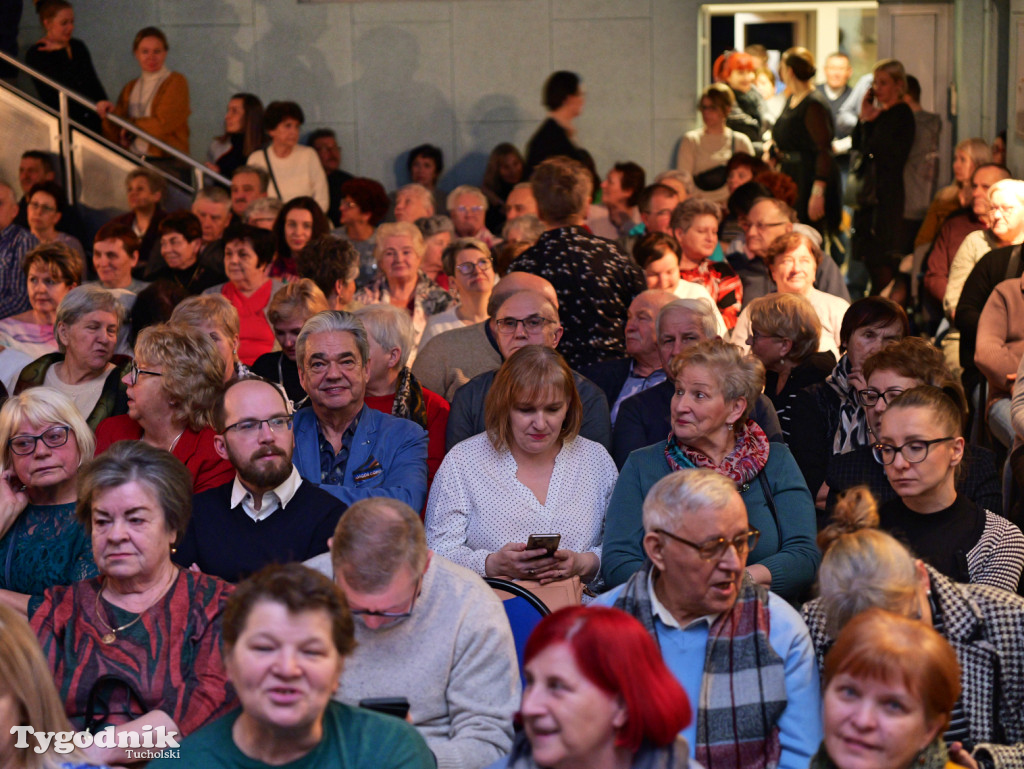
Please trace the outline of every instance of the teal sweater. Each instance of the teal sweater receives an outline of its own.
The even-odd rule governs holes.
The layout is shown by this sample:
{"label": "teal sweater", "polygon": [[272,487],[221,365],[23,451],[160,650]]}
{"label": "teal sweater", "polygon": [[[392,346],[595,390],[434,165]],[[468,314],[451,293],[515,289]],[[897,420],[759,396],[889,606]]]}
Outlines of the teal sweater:
{"label": "teal sweater", "polygon": [[[816,522],[812,498],[801,473],[789,449],[785,444],[772,442],[764,471],[778,514],[778,526],[774,521],[760,481],[756,479],[740,494],[747,508],[750,525],[760,530],[762,536],[747,562],[763,564],[772,574],[771,591],[791,601],[797,600],[813,582],[821,556],[815,544]],[[608,588],[621,584],[642,567],[646,557],[643,548],[642,504],[646,495],[656,482],[669,473],[663,442],[631,452],[621,471],[606,514],[602,560],[602,573]]]}

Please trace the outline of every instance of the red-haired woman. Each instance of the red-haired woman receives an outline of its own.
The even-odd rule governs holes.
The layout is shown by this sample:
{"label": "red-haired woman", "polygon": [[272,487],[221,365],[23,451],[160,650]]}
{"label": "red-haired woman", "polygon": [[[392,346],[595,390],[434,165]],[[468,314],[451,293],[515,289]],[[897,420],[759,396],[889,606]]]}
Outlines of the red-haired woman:
{"label": "red-haired woman", "polygon": [[507,763],[508,769],[562,769],[566,767],[657,767],[683,769],[689,765],[689,747],[679,733],[691,720],[691,708],[684,690],[665,666],[653,640],[639,622],[621,610],[605,607],[570,607],[547,616],[537,626],[527,642],[524,657],[526,683],[520,713],[524,730],[517,738]]}

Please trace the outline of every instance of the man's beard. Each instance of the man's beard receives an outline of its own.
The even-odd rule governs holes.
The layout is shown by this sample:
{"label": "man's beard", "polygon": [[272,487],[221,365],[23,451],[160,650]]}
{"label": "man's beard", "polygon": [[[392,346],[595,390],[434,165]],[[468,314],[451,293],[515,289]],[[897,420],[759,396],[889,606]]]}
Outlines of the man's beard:
{"label": "man's beard", "polygon": [[[283,450],[275,446],[271,446],[257,451],[244,463],[240,463],[229,449],[229,459],[236,469],[240,478],[247,484],[257,488],[268,489],[275,488],[284,482],[291,474],[292,470],[291,457]],[[280,457],[282,461],[266,462],[258,461],[267,456]]]}

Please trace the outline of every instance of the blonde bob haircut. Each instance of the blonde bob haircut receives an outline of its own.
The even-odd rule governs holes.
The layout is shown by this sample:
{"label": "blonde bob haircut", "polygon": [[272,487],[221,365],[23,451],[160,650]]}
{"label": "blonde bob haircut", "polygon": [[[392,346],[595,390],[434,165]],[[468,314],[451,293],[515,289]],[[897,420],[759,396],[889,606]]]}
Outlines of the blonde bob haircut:
{"label": "blonde bob haircut", "polygon": [[669,362],[669,376],[675,381],[688,366],[702,366],[715,374],[722,395],[726,402],[733,402],[741,398],[745,398],[746,406],[738,421],[740,423],[745,422],[764,387],[765,377],[765,369],[763,363],[751,354],[744,355],[738,347],[719,338],[703,341],[681,352]]}
{"label": "blonde bob haircut", "polygon": [[901,96],[906,94],[907,90],[907,82],[905,69],[903,64],[898,60],[891,58],[878,61],[872,69],[872,73],[884,72],[891,77],[898,88]]}
{"label": "blonde bob haircut", "polygon": [[310,278],[302,278],[284,286],[273,295],[267,309],[267,316],[271,324],[278,323],[285,319],[308,318],[318,313],[330,309],[327,300],[320,288]]}
{"label": "blonde bob haircut", "polygon": [[12,467],[12,455],[8,444],[23,420],[38,426],[48,423],[68,426],[74,434],[80,455],[80,465],[92,459],[95,449],[95,436],[72,400],[62,392],[48,386],[41,386],[31,388],[9,398],[0,409],[0,474]]}
{"label": "blonde bob haircut", "polygon": [[238,339],[240,332],[240,323],[237,309],[223,295],[219,294],[203,294],[186,298],[174,308],[168,323],[181,324],[194,327],[211,324],[231,339]]}
{"label": "blonde bob haircut", "polygon": [[824,681],[826,690],[836,674],[845,674],[854,678],[902,683],[911,694],[920,699],[930,728],[939,725],[938,734],[948,727],[952,709],[961,694],[960,668],[954,651],[948,642],[933,628],[916,619],[911,619],[874,607],[858,615],[847,624],[826,656],[824,664]]}
{"label": "blonde bob haircut", "polygon": [[510,448],[512,441],[511,412],[513,408],[534,403],[560,390],[568,407],[559,435],[561,443],[575,439],[582,425],[582,406],[572,372],[562,356],[554,349],[538,345],[528,345],[514,352],[499,369],[485,400],[485,428],[492,445],[498,450]]}
{"label": "blonde bob haircut", "polygon": [[[54,686],[52,674],[40,648],[37,636],[25,619],[18,615],[16,611],[4,605],[0,605],[0,690],[13,699],[15,724],[31,724],[36,730],[48,732],[72,732],[72,727],[66,715],[63,703]],[[88,760],[78,749],[59,755],[50,750],[40,755],[33,750],[19,750],[25,769],[56,769],[68,762],[75,765]]]}
{"label": "blonde bob haircut", "polygon": [[787,339],[793,343],[788,357],[796,363],[803,361],[817,350],[820,343],[821,325],[818,316],[810,302],[801,295],[786,293],[773,293],[755,299],[748,306],[751,329],[759,334]]}
{"label": "blonde bob haircut", "polygon": [[144,328],[139,334],[134,350],[136,361],[144,361],[142,368],[155,365],[163,367],[160,382],[176,420],[184,420],[190,429],[198,431],[211,424],[211,412],[223,387],[224,369],[225,364],[210,337],[194,328],[178,324],[160,324]]}
{"label": "blonde bob haircut", "polygon": [[426,244],[420,229],[412,222],[391,222],[379,225],[376,231],[374,257],[379,265],[386,246],[386,242],[389,238],[405,236],[410,238],[412,246],[418,257],[422,258],[426,250]]}

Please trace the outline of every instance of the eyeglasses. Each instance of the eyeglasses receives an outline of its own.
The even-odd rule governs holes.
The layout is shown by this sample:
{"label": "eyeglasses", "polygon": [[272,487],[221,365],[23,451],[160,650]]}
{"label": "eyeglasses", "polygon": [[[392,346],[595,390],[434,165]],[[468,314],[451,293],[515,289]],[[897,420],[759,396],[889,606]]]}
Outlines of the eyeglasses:
{"label": "eyeglasses", "polygon": [[790,223],[786,221],[781,222],[771,223],[749,222],[749,229],[765,230],[770,228],[783,226]]}
{"label": "eyeglasses", "polygon": [[731,540],[721,537],[710,539],[702,543],[695,543],[659,528],[654,531],[680,543],[695,549],[701,559],[707,561],[720,559],[727,551],[730,546],[736,549],[737,555],[742,556],[752,550],[756,545],[759,539],[760,531],[753,528]]}
{"label": "eyeglasses", "polygon": [[524,319],[519,319],[511,317],[499,318],[495,320],[496,327],[499,333],[507,335],[511,335],[515,333],[519,324],[523,325],[525,331],[529,334],[537,332],[543,329],[547,324],[556,324],[556,321],[537,315],[532,315]]}
{"label": "eyeglasses", "polygon": [[22,456],[32,454],[35,450],[38,441],[42,441],[48,448],[55,448],[65,445],[68,441],[70,426],[53,426],[38,435],[18,435],[8,439],[8,446],[14,454]]}
{"label": "eyeglasses", "polygon": [[455,209],[456,212],[464,215],[468,213],[478,213],[483,212],[484,209],[482,205],[477,205],[473,206],[457,206]]}
{"label": "eyeglasses", "polygon": [[422,581],[422,576],[417,580],[413,596],[407,611],[399,612],[390,612],[360,609],[351,610],[350,612],[353,616],[370,617],[377,617],[392,620],[397,620],[409,617],[412,613],[419,594]]}
{"label": "eyeglasses", "polygon": [[881,392],[871,388],[857,391],[858,396],[861,404],[867,407],[874,407],[880,399],[888,406],[893,400],[905,391],[901,388],[891,388]]}
{"label": "eyeglasses", "polygon": [[762,334],[753,330],[749,335],[747,341],[747,345],[749,346],[758,341],[768,339],[782,339],[783,337],[773,334]]}
{"label": "eyeglasses", "polygon": [[464,276],[469,276],[473,274],[478,270],[481,272],[488,272],[492,266],[492,260],[489,258],[484,258],[474,263],[469,261],[455,266],[455,269]]}
{"label": "eyeglasses", "polygon": [[154,376],[163,376],[163,373],[149,370],[141,369],[134,360],[131,362],[128,376],[129,380],[129,384],[134,385],[136,384],[140,375],[143,374]]}
{"label": "eyeglasses", "polygon": [[261,428],[263,424],[267,424],[270,430],[274,432],[291,429],[293,420],[292,415],[278,415],[270,418],[261,420],[253,419],[246,419],[225,427],[222,434],[232,431],[244,436],[251,436],[257,434]]}
{"label": "eyeglasses", "polygon": [[339,205],[340,209],[347,209],[354,208],[358,207],[358,204],[350,199],[346,198],[341,201]]}
{"label": "eyeglasses", "polygon": [[47,213],[53,213],[57,211],[56,207],[51,206],[41,203],[33,201],[33,202],[28,203],[27,208],[36,211],[41,211]]}
{"label": "eyeglasses", "polygon": [[946,437],[928,440],[911,440],[900,446],[882,443],[877,443],[872,446],[872,452],[876,461],[883,465],[891,465],[895,460],[896,454],[901,454],[908,463],[920,463],[926,459],[932,445],[943,442],[954,440],[955,436]]}

